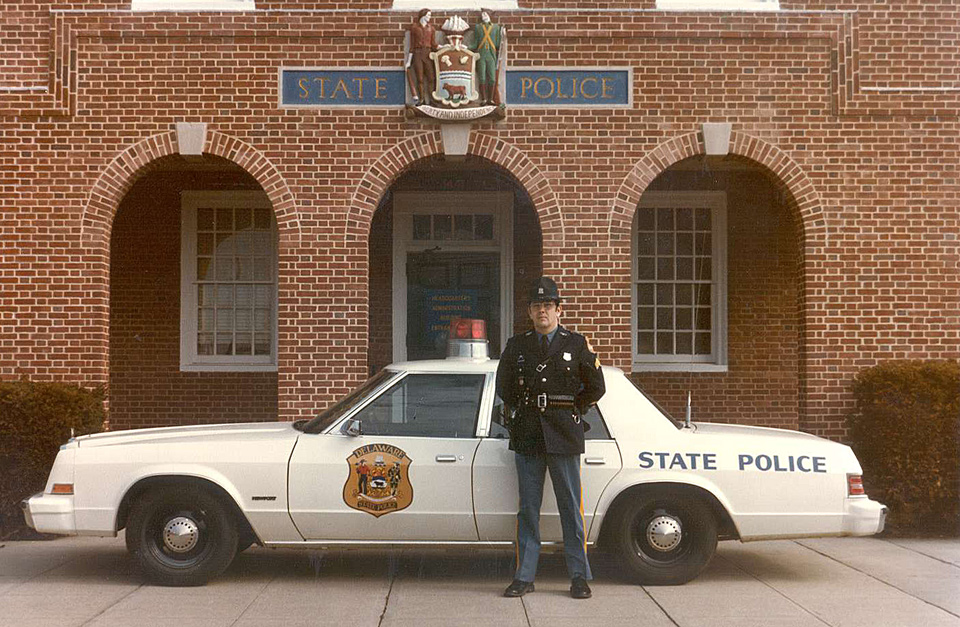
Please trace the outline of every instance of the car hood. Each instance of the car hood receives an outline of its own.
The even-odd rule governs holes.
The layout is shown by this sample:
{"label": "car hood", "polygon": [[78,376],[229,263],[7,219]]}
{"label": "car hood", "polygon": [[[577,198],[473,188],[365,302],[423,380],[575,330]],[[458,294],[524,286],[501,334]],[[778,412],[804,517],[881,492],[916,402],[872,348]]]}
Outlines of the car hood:
{"label": "car hood", "polygon": [[159,443],[189,441],[194,442],[220,442],[230,440],[241,440],[246,441],[291,438],[295,438],[299,433],[290,422],[269,422],[267,423],[238,423],[138,429],[94,434],[77,437],[73,440],[80,448],[148,443]]}
{"label": "car hood", "polygon": [[706,437],[719,439],[726,443],[736,443],[738,447],[769,444],[776,444],[792,448],[798,447],[811,451],[815,450],[836,452],[840,449],[849,450],[847,446],[821,437],[797,431],[773,428],[710,423],[694,423],[695,429],[693,433],[695,437]]}

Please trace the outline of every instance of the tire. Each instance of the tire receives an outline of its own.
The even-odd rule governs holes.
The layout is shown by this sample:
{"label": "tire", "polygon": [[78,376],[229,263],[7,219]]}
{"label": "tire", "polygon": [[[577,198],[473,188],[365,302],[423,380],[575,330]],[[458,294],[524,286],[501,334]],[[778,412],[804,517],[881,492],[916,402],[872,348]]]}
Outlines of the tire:
{"label": "tire", "polygon": [[157,584],[167,586],[194,586],[203,585],[223,572],[232,562],[238,546],[237,528],[231,512],[219,499],[203,489],[195,487],[171,486],[150,490],[135,504],[128,520],[126,535],[127,546],[148,579]]}
{"label": "tire", "polygon": [[[679,585],[695,579],[708,564],[716,551],[718,523],[712,508],[701,499],[667,490],[656,489],[640,493],[625,505],[619,516],[614,532],[613,545],[625,574],[638,583],[649,585]],[[679,532],[679,538],[674,533]]]}

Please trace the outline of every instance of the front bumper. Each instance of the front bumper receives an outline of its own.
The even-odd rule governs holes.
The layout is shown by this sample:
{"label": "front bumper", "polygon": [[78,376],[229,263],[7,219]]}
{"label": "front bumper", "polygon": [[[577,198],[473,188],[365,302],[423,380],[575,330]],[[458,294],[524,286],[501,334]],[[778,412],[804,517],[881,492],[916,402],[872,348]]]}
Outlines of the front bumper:
{"label": "front bumper", "polygon": [[21,507],[23,511],[26,524],[38,532],[63,535],[77,535],[73,495],[58,495],[39,493],[21,501]]}
{"label": "front bumper", "polygon": [[883,531],[888,510],[883,504],[868,498],[856,498],[854,499],[847,499],[843,524],[844,535],[859,536],[867,536],[877,534]]}

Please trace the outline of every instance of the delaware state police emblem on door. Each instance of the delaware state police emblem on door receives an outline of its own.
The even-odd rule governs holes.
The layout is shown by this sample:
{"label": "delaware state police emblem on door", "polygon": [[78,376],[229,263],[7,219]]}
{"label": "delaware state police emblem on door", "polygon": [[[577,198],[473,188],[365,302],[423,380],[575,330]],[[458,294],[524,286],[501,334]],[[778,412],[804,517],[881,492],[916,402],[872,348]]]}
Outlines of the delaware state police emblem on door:
{"label": "delaware state police emblem on door", "polygon": [[413,501],[413,488],[409,478],[409,467],[412,461],[403,450],[389,444],[370,444],[357,449],[346,459],[349,469],[348,476],[343,489],[343,501],[351,508],[371,514],[376,517],[406,509]]}

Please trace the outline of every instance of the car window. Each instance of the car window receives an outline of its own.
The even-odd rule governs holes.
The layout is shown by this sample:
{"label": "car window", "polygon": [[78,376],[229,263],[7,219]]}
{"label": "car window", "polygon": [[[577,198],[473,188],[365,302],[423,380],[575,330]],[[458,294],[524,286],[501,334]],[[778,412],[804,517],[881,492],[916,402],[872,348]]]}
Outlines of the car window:
{"label": "car window", "polygon": [[303,430],[308,433],[317,433],[325,429],[358,404],[391,378],[397,376],[396,372],[385,370],[381,370],[358,388],[332,405],[327,408],[310,421],[304,425]]}
{"label": "car window", "polygon": [[[584,418],[585,421],[590,428],[585,431],[585,440],[611,439],[601,414],[597,406],[593,405],[589,410]],[[497,394],[495,399],[491,422],[490,433],[489,437],[506,439],[510,437],[507,430],[501,423],[501,414],[503,402]]]}
{"label": "car window", "polygon": [[485,377],[481,374],[410,374],[387,390],[353,417],[361,421],[361,427],[363,435],[459,438],[475,437],[476,425]]}

